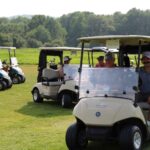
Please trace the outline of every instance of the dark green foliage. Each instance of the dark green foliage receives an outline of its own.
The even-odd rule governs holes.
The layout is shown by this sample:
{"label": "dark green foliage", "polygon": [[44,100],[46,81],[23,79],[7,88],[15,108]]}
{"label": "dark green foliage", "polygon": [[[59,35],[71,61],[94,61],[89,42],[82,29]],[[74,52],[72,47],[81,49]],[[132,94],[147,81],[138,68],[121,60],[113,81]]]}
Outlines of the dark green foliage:
{"label": "dark green foliage", "polygon": [[60,18],[53,18],[48,16],[40,15],[36,15],[29,18],[21,16],[14,18],[8,19],[10,18],[0,18],[0,46],[5,46],[28,47],[51,46],[62,46],[66,45],[71,46],[78,46],[79,44],[77,38],[84,36],[106,35],[111,34],[135,34],[150,35],[150,29],[149,31],[150,21],[150,10],[142,11],[138,9],[133,8],[125,14],[120,13],[122,12],[117,12],[112,15],[96,15],[90,12],[76,12],[61,16]]}
{"label": "dark green foliage", "polygon": [[2,33],[0,35],[0,43],[3,43],[3,46],[13,46],[13,41],[10,34],[6,34]]}
{"label": "dark green foliage", "polygon": [[37,40],[33,38],[28,38],[27,41],[28,44],[27,47],[36,48],[42,46],[42,42]]}

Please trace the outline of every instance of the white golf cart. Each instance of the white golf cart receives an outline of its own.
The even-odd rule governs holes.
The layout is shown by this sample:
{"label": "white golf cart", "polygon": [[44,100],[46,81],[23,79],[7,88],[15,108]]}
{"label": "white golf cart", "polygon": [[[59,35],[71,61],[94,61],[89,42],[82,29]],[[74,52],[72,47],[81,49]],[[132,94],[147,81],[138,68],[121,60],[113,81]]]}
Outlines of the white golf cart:
{"label": "white golf cart", "polygon": [[[140,65],[140,55],[142,51],[150,50],[150,36],[126,35],[118,35],[114,36],[104,36],[84,37],[79,39],[82,44],[81,59],[79,77],[79,98],[80,100],[73,110],[73,114],[76,118],[76,122],[70,126],[67,130],[66,135],[66,143],[69,150],[83,149],[87,147],[88,141],[99,140],[99,141],[106,140],[114,140],[118,141],[122,150],[141,150],[143,142],[149,139],[150,135],[150,128],[147,123],[147,118],[149,109],[149,105],[145,104],[141,105],[137,101],[136,97],[138,93],[138,69]],[[82,65],[84,49],[84,44],[90,42],[94,43],[95,42],[110,48],[117,48],[119,51],[118,67],[110,68],[83,68]],[[123,62],[129,59],[124,59],[124,57],[127,57],[130,53],[134,54],[138,54],[138,60],[136,68],[130,67],[129,64],[131,63]]]}
{"label": "white golf cart", "polygon": [[16,47],[6,47],[0,46],[0,49],[4,49],[8,50],[9,56],[9,64],[6,64],[8,63],[4,61],[3,64],[3,68],[5,71],[6,69],[11,79],[14,84],[24,83],[25,81],[25,76],[21,68],[19,67],[16,55]]}
{"label": "white golf cart", "polygon": [[12,82],[7,72],[3,70],[2,62],[0,59],[0,91],[7,89],[12,87]]}
{"label": "white golf cart", "polygon": [[[43,102],[43,99],[52,99],[57,101],[61,106],[66,108],[71,106],[73,102],[77,102],[78,100],[78,94],[76,88],[75,90],[76,83],[78,80],[78,71],[79,65],[73,65],[71,64],[67,65],[63,65],[63,57],[64,50],[65,51],[81,51],[81,48],[65,47],[41,47],[40,50],[39,60],[38,69],[38,75],[37,82],[34,86],[32,90],[33,100],[35,102]],[[56,63],[52,60],[49,65],[48,60],[49,56],[51,58],[49,59],[56,58],[53,60],[57,60],[59,64],[64,66],[63,67],[63,71],[65,75],[64,77],[60,76],[60,69],[58,69]]]}

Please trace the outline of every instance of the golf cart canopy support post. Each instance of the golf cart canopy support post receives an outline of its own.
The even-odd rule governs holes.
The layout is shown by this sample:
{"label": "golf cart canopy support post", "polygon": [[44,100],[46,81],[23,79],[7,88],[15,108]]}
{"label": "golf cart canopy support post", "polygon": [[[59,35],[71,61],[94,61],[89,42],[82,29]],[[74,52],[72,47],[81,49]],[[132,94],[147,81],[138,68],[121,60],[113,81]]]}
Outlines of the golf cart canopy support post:
{"label": "golf cart canopy support post", "polygon": [[141,46],[141,40],[139,40],[139,44],[138,57],[137,68],[141,67],[140,66],[140,59],[141,49],[142,51]]}

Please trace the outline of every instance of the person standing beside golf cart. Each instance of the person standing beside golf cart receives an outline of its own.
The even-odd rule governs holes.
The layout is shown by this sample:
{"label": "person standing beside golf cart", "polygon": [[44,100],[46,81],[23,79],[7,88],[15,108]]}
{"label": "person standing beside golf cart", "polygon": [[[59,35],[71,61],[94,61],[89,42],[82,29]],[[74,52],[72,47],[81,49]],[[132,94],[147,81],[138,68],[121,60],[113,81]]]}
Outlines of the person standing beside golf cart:
{"label": "person standing beside golf cart", "polygon": [[95,66],[96,67],[104,67],[105,65],[104,60],[104,56],[100,56],[97,58],[98,62]]}

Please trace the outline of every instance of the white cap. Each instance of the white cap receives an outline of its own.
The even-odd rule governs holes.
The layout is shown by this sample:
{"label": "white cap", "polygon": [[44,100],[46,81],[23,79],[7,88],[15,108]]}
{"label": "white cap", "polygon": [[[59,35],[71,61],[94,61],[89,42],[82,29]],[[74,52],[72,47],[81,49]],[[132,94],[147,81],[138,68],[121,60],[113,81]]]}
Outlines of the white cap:
{"label": "white cap", "polygon": [[150,51],[145,51],[144,53],[143,51],[142,57],[145,57],[150,58]]}
{"label": "white cap", "polygon": [[64,61],[67,61],[72,59],[68,56],[65,56],[64,59]]}

